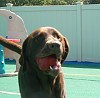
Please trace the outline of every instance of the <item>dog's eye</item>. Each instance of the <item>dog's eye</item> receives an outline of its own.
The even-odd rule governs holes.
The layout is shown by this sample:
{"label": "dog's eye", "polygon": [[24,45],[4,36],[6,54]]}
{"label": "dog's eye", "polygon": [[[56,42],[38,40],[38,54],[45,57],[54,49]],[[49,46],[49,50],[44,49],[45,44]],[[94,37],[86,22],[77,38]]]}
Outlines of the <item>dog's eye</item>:
{"label": "dog's eye", "polygon": [[40,35],[36,37],[35,40],[36,43],[39,43],[44,41],[44,37]]}
{"label": "dog's eye", "polygon": [[62,40],[62,38],[60,36],[59,39],[60,43]]}
{"label": "dog's eye", "polygon": [[57,34],[52,35],[59,40],[61,43],[62,39],[58,34]]}
{"label": "dog's eye", "polygon": [[53,36],[58,39],[61,40],[60,34],[59,36],[56,32],[53,32]]}
{"label": "dog's eye", "polygon": [[38,37],[34,40],[37,42],[41,39]]}

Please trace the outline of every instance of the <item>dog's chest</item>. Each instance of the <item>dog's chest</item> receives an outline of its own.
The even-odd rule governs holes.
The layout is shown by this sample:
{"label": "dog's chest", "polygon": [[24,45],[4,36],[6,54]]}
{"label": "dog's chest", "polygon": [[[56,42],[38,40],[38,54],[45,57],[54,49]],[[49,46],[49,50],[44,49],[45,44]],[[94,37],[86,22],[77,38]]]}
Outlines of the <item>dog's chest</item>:
{"label": "dog's chest", "polygon": [[[39,76],[38,78],[36,74],[30,74],[29,72],[22,74],[20,74],[19,79],[20,90],[21,94],[25,94],[21,96],[25,96],[21,98],[55,98],[53,88],[51,90],[51,86],[47,78],[48,77],[42,77],[40,74],[41,78]],[[25,97],[26,96],[28,97]]]}

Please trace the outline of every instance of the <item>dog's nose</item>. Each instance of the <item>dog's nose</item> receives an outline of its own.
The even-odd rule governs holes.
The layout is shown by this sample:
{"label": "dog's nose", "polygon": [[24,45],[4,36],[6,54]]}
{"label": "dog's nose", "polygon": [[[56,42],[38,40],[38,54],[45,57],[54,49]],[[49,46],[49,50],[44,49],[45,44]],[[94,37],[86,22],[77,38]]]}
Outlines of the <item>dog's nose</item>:
{"label": "dog's nose", "polygon": [[60,47],[60,43],[56,42],[52,42],[54,43],[49,43],[48,45],[49,49],[54,50],[58,50]]}

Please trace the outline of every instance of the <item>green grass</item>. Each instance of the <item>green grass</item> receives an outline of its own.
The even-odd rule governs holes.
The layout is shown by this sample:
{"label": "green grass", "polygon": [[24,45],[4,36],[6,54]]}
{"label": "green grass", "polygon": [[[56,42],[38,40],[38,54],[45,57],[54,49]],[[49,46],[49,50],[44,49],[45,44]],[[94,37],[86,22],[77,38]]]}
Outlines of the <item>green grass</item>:
{"label": "green grass", "polygon": [[[66,86],[65,86],[67,93],[67,98],[100,98],[100,69],[98,68],[94,69],[96,68],[83,68],[67,67],[62,67],[64,75],[65,82]],[[0,98],[20,98],[19,94],[18,96],[19,91],[18,84],[18,77],[16,76],[12,77],[0,77]],[[15,71],[15,65],[11,64],[6,64],[6,72],[11,72]],[[9,92],[13,92],[17,94],[12,94],[2,93],[1,91]]]}

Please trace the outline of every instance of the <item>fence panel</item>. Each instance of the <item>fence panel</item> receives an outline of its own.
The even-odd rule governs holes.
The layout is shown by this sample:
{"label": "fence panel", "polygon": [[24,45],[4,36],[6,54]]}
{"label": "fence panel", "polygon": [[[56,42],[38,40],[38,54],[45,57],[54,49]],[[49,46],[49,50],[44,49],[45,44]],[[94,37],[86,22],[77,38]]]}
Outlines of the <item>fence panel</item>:
{"label": "fence panel", "polygon": [[77,43],[78,41],[76,37],[77,37],[76,34],[77,28],[76,28],[77,26],[76,21],[77,23],[76,18],[77,20],[76,11],[76,7],[75,5],[73,6],[39,6],[23,7],[14,7],[10,8],[11,10],[22,17],[24,21],[29,34],[35,29],[40,27],[43,26],[50,26],[54,27],[60,31],[64,36],[68,38],[70,45],[70,52],[68,58],[68,60],[77,60],[77,52],[78,54],[77,47]]}
{"label": "fence panel", "polygon": [[[35,29],[42,26],[51,26],[57,28],[64,36],[68,38],[70,46],[70,50],[67,61],[68,60],[73,61],[87,61],[100,62],[100,6],[99,4],[87,5],[81,5],[81,3],[77,3],[77,5],[58,6],[32,6],[26,7],[28,6],[19,7],[21,6],[17,7],[13,6],[14,7],[6,7],[6,9],[10,9],[11,10],[22,17],[25,23],[27,30],[29,34]],[[1,16],[0,18],[0,26],[2,26],[1,24],[5,24],[2,20]],[[2,31],[3,33],[3,29],[0,30],[0,36]]]}
{"label": "fence panel", "polygon": [[92,5],[88,6],[84,5],[82,7],[82,60],[85,61],[100,62],[100,4],[99,6],[97,5]]}

